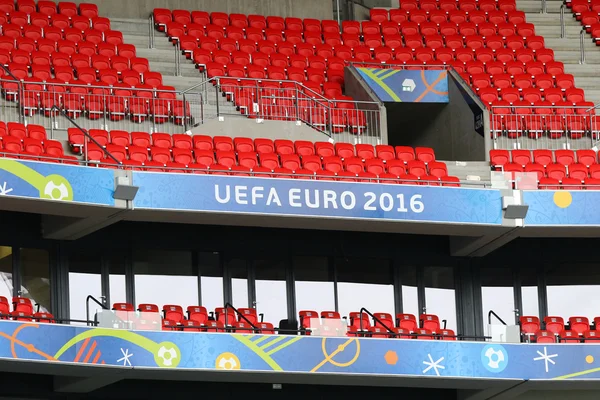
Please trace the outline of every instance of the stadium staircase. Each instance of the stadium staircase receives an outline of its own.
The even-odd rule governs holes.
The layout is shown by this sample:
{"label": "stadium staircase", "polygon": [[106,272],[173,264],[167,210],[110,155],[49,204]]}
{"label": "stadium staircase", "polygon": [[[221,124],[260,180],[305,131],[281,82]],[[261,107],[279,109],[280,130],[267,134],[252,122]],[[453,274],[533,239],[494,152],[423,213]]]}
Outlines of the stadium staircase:
{"label": "stadium staircase", "polygon": [[526,13],[527,21],[534,24],[537,34],[543,36],[547,47],[554,50],[555,59],[564,63],[565,67],[565,72],[574,76],[576,86],[585,90],[586,100],[600,105],[600,80],[598,80],[598,72],[600,68],[600,49],[593,43],[589,34],[585,35],[584,47],[585,51],[585,64],[580,64],[580,33],[582,29],[581,23],[575,19],[571,9],[565,8],[564,12],[565,32],[565,37],[561,38],[560,8],[563,3],[561,0],[547,0],[546,13],[540,13],[541,7],[541,2],[537,0],[517,0],[517,7]]}
{"label": "stadium staircase", "polygon": [[[152,70],[159,72],[163,75],[164,85],[173,86],[178,90],[186,90],[202,83],[207,79],[205,73],[200,73],[191,62],[185,62],[183,55],[180,67],[180,76],[176,76],[175,48],[165,35],[157,34],[153,49],[149,49],[149,32],[147,20],[131,19],[121,19],[111,18],[111,23],[115,30],[121,31],[126,42],[134,45],[140,57],[148,58]],[[224,98],[212,95],[206,97],[207,102],[204,106],[204,114],[207,120],[216,115],[217,111],[216,99],[219,98],[219,112],[226,114],[239,114],[234,106]],[[208,88],[203,87],[205,92]]]}

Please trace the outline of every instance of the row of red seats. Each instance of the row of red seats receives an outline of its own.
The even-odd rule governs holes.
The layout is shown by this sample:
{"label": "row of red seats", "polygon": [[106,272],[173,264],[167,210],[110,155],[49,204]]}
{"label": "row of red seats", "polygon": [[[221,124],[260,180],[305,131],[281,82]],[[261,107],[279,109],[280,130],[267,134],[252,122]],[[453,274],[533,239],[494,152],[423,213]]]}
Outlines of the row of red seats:
{"label": "row of red seats", "polygon": [[62,48],[74,48],[80,42],[84,41],[95,44],[106,43],[116,46],[123,44],[123,34],[119,31],[108,30],[104,31],[92,28],[81,31],[75,28],[68,28],[64,31],[59,28],[50,27],[42,29],[38,27],[31,27],[21,28],[20,26],[12,24],[6,24],[2,26],[3,39],[3,43],[22,39],[33,40],[37,43],[40,50],[43,50],[48,47],[53,43],[58,50]]}
{"label": "row of red seats", "polygon": [[554,163],[568,167],[574,164],[580,164],[588,168],[591,168],[598,163],[597,153],[593,150],[584,149],[575,151],[571,150],[562,149],[560,150],[514,150],[510,151],[506,150],[490,150],[490,162],[492,166],[498,168],[510,163],[513,163],[524,167],[529,164],[534,163],[539,165],[545,167]]}
{"label": "row of red seats", "polygon": [[404,0],[400,5],[400,10],[407,12],[411,12],[416,9],[433,10],[436,5],[443,10],[450,11],[458,9],[470,13],[478,10],[482,12],[494,12],[498,10],[505,12],[512,12],[516,10],[516,4],[514,0],[438,0]]}
{"label": "row of red seats", "polygon": [[344,35],[341,39],[335,38],[329,38],[325,43],[319,38],[312,42],[303,43],[296,40],[275,42],[270,40],[263,40],[257,41],[245,39],[236,40],[232,39],[197,38],[186,36],[182,37],[182,49],[189,52],[197,48],[213,51],[218,49],[232,52],[237,50],[248,53],[259,52],[269,54],[277,52],[288,53],[295,48],[297,54],[306,55],[314,54],[317,49],[330,49],[340,46],[344,46],[354,50],[356,57],[360,60],[366,49],[372,51],[381,47],[396,49],[403,47],[414,49],[426,47],[435,50],[442,48],[457,50],[465,48],[473,50],[486,49],[496,51],[504,48],[515,51],[524,49],[534,51],[545,49],[545,42],[542,36],[531,36],[527,37],[494,35],[485,37],[475,34],[465,36],[457,34],[448,35],[435,33],[423,35],[417,29],[410,35],[385,35],[377,34],[364,36],[362,42],[358,36]]}
{"label": "row of red seats", "polygon": [[[188,28],[192,25],[203,27],[211,25],[225,29],[229,26],[245,30],[249,28],[262,30],[269,29],[283,31],[339,33],[341,28],[336,21],[332,20],[303,19],[291,17],[285,18],[274,16],[265,17],[260,15],[228,14],[221,12],[210,13],[202,11],[171,10],[156,8],[153,13],[155,23],[160,30],[165,30],[168,24],[175,23]],[[517,23],[524,22],[524,13],[516,10],[514,0],[503,0],[499,3],[489,0],[482,2],[445,0],[440,2],[429,0],[431,1],[419,2],[411,0],[402,2],[401,8],[388,10],[375,8],[370,11],[371,20],[378,23],[392,21],[400,24],[406,22],[415,11],[423,11],[435,16],[437,9],[447,13],[449,20],[459,24],[468,21],[479,23],[487,21],[494,23],[499,23],[506,21]],[[343,21],[342,30],[355,29],[354,33],[360,33],[360,25],[356,31],[356,21]]]}
{"label": "row of red seats", "polygon": [[[561,74],[554,77],[548,73],[535,78],[528,74],[513,75],[505,73],[496,73],[492,74],[486,73],[472,75],[470,81],[474,87],[478,90],[493,88],[499,91],[509,88],[515,88],[524,92],[522,97],[532,103],[537,101],[541,101],[543,91],[554,88],[562,91],[571,90],[566,95],[567,98],[582,89],[574,89],[574,77],[570,74]],[[583,91],[578,94],[584,98]]]}
{"label": "row of red seats", "polygon": [[130,60],[136,57],[136,49],[134,45],[127,44],[115,45],[103,42],[98,44],[86,41],[81,41],[75,44],[69,41],[61,41],[55,42],[51,40],[41,39],[31,43],[33,39],[21,38],[16,40],[9,38],[0,37],[0,50],[5,58],[7,54],[11,56],[15,50],[23,50],[29,53],[31,64],[61,66],[72,65],[71,58],[76,55],[93,56],[97,54],[101,56],[112,58],[116,55],[126,58]]}
{"label": "row of red seats", "polygon": [[21,11],[14,11],[7,14],[0,14],[0,22],[3,28],[10,25],[9,30],[13,30],[15,26],[25,30],[30,27],[37,28],[41,33],[41,29],[50,29],[54,28],[60,30],[65,31],[73,29],[80,32],[84,31],[91,28],[103,32],[110,30],[110,19],[103,17],[95,17],[91,18],[76,15],[72,17],[68,17],[62,14],[58,14],[50,17],[40,13],[33,13],[29,14]]}
{"label": "row of red seats", "polygon": [[[507,22],[511,23],[515,25],[525,22],[525,12],[518,10],[505,11],[497,10],[486,11],[474,10],[466,11],[462,10],[458,10],[451,5],[456,2],[439,3],[439,8],[430,9],[427,2],[423,4],[423,11],[426,11],[429,21],[439,23],[447,21],[457,24],[462,24],[468,22],[477,24],[489,22],[495,24],[501,24]],[[401,9],[392,9],[388,10],[375,8],[370,11],[370,17],[371,21],[378,22],[382,24],[387,21],[392,21],[401,24],[409,20],[411,14],[415,11],[420,10],[418,4],[414,9],[409,11]],[[414,3],[404,1],[403,5]]]}
{"label": "row of red seats", "polygon": [[230,26],[243,29],[252,28],[264,30],[264,29],[291,30],[296,31],[335,32],[339,31],[339,25],[337,21],[331,20],[322,21],[308,18],[303,20],[299,18],[292,17],[284,18],[276,16],[248,15],[233,13],[229,15],[222,12],[215,12],[209,13],[204,11],[170,10],[168,9],[156,8],[153,13],[155,23],[160,30],[164,30],[167,23],[174,22],[186,26],[193,24],[205,27],[211,24],[223,28]]}
{"label": "row of red seats", "polygon": [[525,38],[536,35],[534,24],[523,22],[516,24],[509,22],[504,22],[497,24],[489,22],[465,22],[458,24],[451,22],[447,22],[445,14],[435,16],[422,13],[414,12],[408,15],[411,20],[400,24],[392,21],[384,22],[380,24],[372,21],[364,21],[361,26],[358,21],[343,21],[343,32],[308,32],[268,29],[264,30],[253,28],[242,29],[234,27],[228,27],[224,29],[218,26],[210,25],[204,27],[197,25],[185,27],[181,24],[173,23],[167,25],[166,32],[172,42],[180,41],[185,37],[202,42],[208,39],[220,41],[227,39],[237,41],[247,40],[257,43],[265,41],[277,44],[285,41],[295,45],[303,43],[317,46],[324,43],[334,46],[346,41],[363,39],[365,43],[370,36],[396,36],[400,34],[407,36],[418,34],[425,36],[441,34],[446,36],[459,34],[465,37],[474,35],[485,36],[499,35],[504,37],[517,36]]}
{"label": "row of red seats", "polygon": [[23,297],[12,297],[12,311],[11,308],[11,304],[6,297],[0,295],[0,319],[11,319],[17,321],[34,321],[44,323],[55,323],[54,315],[46,312],[41,312],[39,310],[34,310],[34,306],[29,298]]}
{"label": "row of red seats", "polygon": [[536,173],[539,180],[545,177],[557,180],[558,181],[564,183],[565,178],[570,178],[576,180],[571,183],[579,185],[582,182],[590,178],[596,180],[600,179],[600,166],[597,164],[592,165],[589,169],[585,164],[572,164],[567,167],[561,164],[556,163],[545,166],[539,164],[533,163],[526,164],[524,167],[522,165],[514,163],[504,164],[502,168],[503,171],[512,173],[523,172]]}
{"label": "row of red seats", "polygon": [[[456,49],[440,47],[435,49],[424,47],[415,48],[403,47],[402,38],[395,42],[390,42],[373,50],[366,46],[360,45],[353,48],[345,45],[329,46],[293,45],[286,42],[279,43],[275,52],[258,52],[254,46],[245,47],[243,51],[237,50],[237,46],[225,46],[221,43],[217,44],[202,42],[199,48],[197,42],[192,42],[189,46],[182,41],[182,49],[191,58],[203,57],[204,62],[195,61],[198,65],[213,61],[223,64],[234,63],[246,66],[251,63],[266,66],[285,61],[281,66],[287,65],[300,68],[310,66],[309,58],[316,56],[323,58],[327,64],[338,64],[351,61],[358,62],[378,61],[383,63],[397,65],[410,64],[414,61],[429,63],[436,61],[440,64],[450,64],[460,72],[481,73],[489,70],[492,74],[499,68],[514,75],[526,72],[533,76],[545,73],[556,75],[564,73],[564,64],[554,60],[554,51],[545,48],[534,52],[530,49],[521,49],[514,51],[510,49],[501,49],[497,51],[487,48],[475,50],[461,47]],[[529,63],[535,63],[530,68]]]}
{"label": "row of red seats", "polygon": [[[316,68],[308,68],[305,70],[298,68],[289,67],[289,68],[270,66],[265,69],[263,66],[255,65],[249,65],[245,67],[237,64],[232,64],[224,65],[212,62],[208,62],[206,66],[207,75],[209,78],[218,77],[261,79],[267,79],[280,81],[285,80],[300,82],[313,82],[319,85],[326,83],[336,83],[340,84],[344,76],[344,72],[343,67],[336,69]],[[255,84],[250,86],[256,86]]]}
{"label": "row of red seats", "polygon": [[[594,103],[588,101],[574,102],[574,108],[572,102],[559,101],[554,103],[547,101],[537,101],[533,103],[525,101],[516,101],[512,104],[504,100],[492,100],[488,95],[487,91],[480,91],[481,98],[486,100],[486,103],[491,105],[494,115],[506,118],[511,115],[534,115],[545,116],[560,115],[569,116],[580,115],[586,117],[595,116]],[[490,95],[497,94],[496,92],[490,92]]]}
{"label": "row of red seats", "polygon": [[[162,330],[169,330],[197,331],[210,332],[220,332],[231,331],[235,333],[251,333],[272,334],[276,333],[271,323],[259,321],[255,308],[241,308],[237,310],[245,317],[238,317],[233,309],[220,307],[215,309],[214,313],[208,313],[205,307],[199,306],[188,306],[185,315],[182,307],[178,305],[164,305],[162,308]],[[114,303],[112,310],[119,312],[139,312],[156,314],[160,313],[158,306],[154,304],[139,304],[137,311],[132,304],[126,303]],[[139,329],[144,329],[144,324],[139,324],[135,327]],[[252,326],[256,327],[256,331]]]}
{"label": "row of red seats", "polygon": [[[353,145],[348,143],[313,142],[302,140],[293,141],[285,139],[279,139],[275,140],[262,138],[255,139],[242,137],[217,136],[176,134],[136,132],[129,133],[121,130],[115,130],[108,132],[104,130],[90,129],[89,134],[103,146],[110,144],[127,147],[131,145],[148,149],[153,146],[168,149],[184,149],[204,151],[216,151],[241,153],[274,154],[281,156],[296,154],[301,157],[317,155],[322,158],[336,156],[342,159],[357,157],[364,161],[377,158],[387,162],[396,158],[406,164],[410,161],[417,160],[427,164],[435,160],[435,154],[432,148],[424,147],[418,147],[381,145],[359,144]],[[68,133],[69,143],[76,148],[84,145],[84,135],[77,128],[69,128]]]}
{"label": "row of red seats", "polygon": [[[75,69],[69,66],[55,67],[52,69],[48,66],[34,65],[31,69],[36,74],[32,77],[29,76],[29,66],[26,64],[13,63],[9,63],[9,70],[17,79],[30,83],[38,83],[47,81],[53,79],[63,83],[73,82],[77,79],[81,85],[88,85],[94,82],[100,82],[108,86],[114,85],[118,83],[125,83],[131,88],[143,84],[147,84],[153,88],[157,88],[162,85],[162,77],[161,73],[148,71],[141,73],[135,70],[125,69],[120,71],[114,68],[109,68],[97,70],[94,68],[81,66]],[[8,75],[4,75],[4,79],[13,79]],[[123,67],[127,67],[125,58]]]}
{"label": "row of red seats", "polygon": [[[549,88],[542,91],[536,88],[532,88],[520,90],[517,88],[509,87],[501,89],[488,87],[479,90],[479,94],[486,104],[491,104],[499,100],[503,101],[503,105],[508,104],[506,114],[510,114],[510,105],[516,106],[517,102],[523,101],[526,103],[519,103],[525,106],[543,106],[547,105],[571,108],[579,103],[586,103],[584,90],[577,88],[572,88],[564,90],[557,88]],[[570,112],[575,114],[575,111]]]}
{"label": "row of red seats", "polygon": [[516,119],[509,119],[505,120],[495,118],[492,122],[491,137],[496,138],[504,135],[510,139],[514,139],[526,136],[532,139],[538,139],[545,137],[552,139],[560,139],[564,137],[568,137],[572,139],[579,139],[585,136],[591,136],[594,140],[598,138],[600,134],[600,118],[596,117],[591,121],[584,118],[576,119],[570,119],[559,116],[549,116],[541,118],[528,119],[523,116]]}
{"label": "row of red seats", "polygon": [[[346,177],[356,176],[361,173],[366,172],[380,178],[396,179],[407,174],[414,176],[416,181],[430,175],[438,179],[448,176],[445,163],[433,161],[426,165],[421,161],[410,161],[405,165],[402,160],[391,160],[384,164],[382,160],[375,158],[363,162],[359,157],[351,157],[343,160],[336,156],[321,158],[315,155],[307,155],[300,158],[296,154],[284,155],[280,157],[274,153],[262,153],[258,159],[255,152],[237,153],[230,151],[217,151],[216,154],[209,150],[200,150],[180,149],[176,148],[172,150],[159,147],[151,147],[149,152],[145,147],[130,146],[126,148],[122,146],[108,144],[105,149],[120,162],[130,159],[146,164],[150,159],[163,165],[174,162],[191,168],[195,165],[205,166],[218,165],[227,170],[240,166],[244,167],[253,172],[272,172],[281,168],[297,173],[301,170],[306,171],[311,175],[324,170],[336,176],[342,172],[348,172],[353,175],[342,174]],[[94,161],[104,160],[105,154],[103,150],[94,144],[87,144],[88,159]],[[219,169],[215,167],[210,169]]]}
{"label": "row of red seats", "polygon": [[600,338],[600,332],[597,330],[600,325],[600,317],[595,317],[592,325],[587,317],[578,316],[569,317],[567,325],[562,317],[556,316],[549,316],[544,318],[543,325],[537,316],[521,316],[519,322],[524,340],[529,341],[535,341],[538,343],[555,343],[558,341],[562,343],[598,343],[598,338]]}
{"label": "row of red seats", "polygon": [[[414,338],[428,340],[439,338],[446,340],[457,340],[454,331],[441,327],[439,317],[431,314],[421,314],[418,323],[415,316],[411,314],[397,314],[395,321],[390,313],[375,313],[372,321],[367,313],[352,312],[348,314],[347,336],[364,336],[382,338],[393,337],[407,339]],[[303,334],[308,335],[320,327],[331,328],[337,325],[331,322],[341,321],[340,313],[333,311],[325,311],[319,312],[307,310],[301,310],[299,316],[300,328]]]}
{"label": "row of red seats", "polygon": [[96,4],[80,3],[78,7],[74,2],[59,2],[58,5],[53,1],[45,0],[39,0],[37,3],[33,0],[17,0],[15,5],[15,0],[0,0],[0,13],[8,14],[17,10],[29,14],[37,12],[49,18],[59,15],[63,15],[69,18],[79,15],[89,18],[94,18],[98,16],[98,8]]}
{"label": "row of red seats", "polygon": [[17,50],[9,51],[5,49],[0,49],[0,64],[10,67],[11,63],[18,65],[26,65],[31,72],[32,76],[46,81],[52,77],[51,68],[72,67],[76,70],[80,68],[87,68],[92,67],[98,72],[101,70],[114,69],[120,73],[130,70],[143,74],[149,70],[149,64],[147,59],[143,58],[133,57],[129,58],[121,55],[104,56],[95,54],[91,56],[84,54],[77,53],[70,56],[64,53],[50,53],[35,51],[32,53],[22,50]]}

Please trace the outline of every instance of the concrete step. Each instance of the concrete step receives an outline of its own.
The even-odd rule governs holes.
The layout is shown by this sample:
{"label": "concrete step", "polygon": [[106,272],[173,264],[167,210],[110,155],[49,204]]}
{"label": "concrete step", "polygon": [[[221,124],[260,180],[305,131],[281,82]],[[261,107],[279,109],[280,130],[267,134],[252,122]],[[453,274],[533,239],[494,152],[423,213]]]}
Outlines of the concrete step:
{"label": "concrete step", "polygon": [[[541,13],[542,7],[542,0],[517,0],[517,9],[523,11],[527,13]],[[560,7],[563,1],[546,1],[546,9],[548,13],[560,13]]]}
{"label": "concrete step", "polygon": [[[556,14],[552,13],[547,13],[543,14],[538,12],[534,13],[526,13],[526,18],[527,22],[533,23],[537,26],[535,27],[548,25],[551,26],[560,26],[560,19],[556,18]],[[577,26],[581,27],[580,22],[576,20],[570,15],[572,14],[565,12],[565,26]]]}
{"label": "concrete step", "polygon": [[[580,53],[578,48],[577,50],[565,51],[567,50],[556,51],[554,52],[556,60],[565,63],[565,65],[570,64],[579,64],[580,58]],[[600,64],[600,51],[594,49],[586,50],[586,64]]]}
{"label": "concrete step", "polygon": [[468,181],[467,176],[475,183],[489,183],[491,180],[491,172],[489,163],[485,162],[467,162],[445,161],[450,176],[457,176],[462,181]]}
{"label": "concrete step", "polygon": [[598,83],[598,71],[600,67],[599,65],[590,63],[582,64],[565,64],[565,72],[573,75],[579,77],[585,78],[590,77],[594,78]]}
{"label": "concrete step", "polygon": [[[166,62],[150,61],[150,70],[160,72],[163,76],[167,75],[172,76],[176,76],[176,67],[174,62]],[[200,73],[193,64],[186,60],[182,60],[180,66],[180,70],[181,76],[188,77],[201,77]]]}
{"label": "concrete step", "polygon": [[128,34],[145,35],[148,39],[149,31],[149,24],[147,20],[118,18],[111,18],[111,29],[121,31],[124,35]]}
{"label": "concrete step", "polygon": [[[544,25],[538,26],[536,23],[536,34],[543,36],[546,40],[551,39],[561,39],[560,22],[556,25]],[[569,25],[565,27],[565,39],[574,39],[578,41],[577,45],[579,45],[579,37],[581,30],[581,26],[573,26]]]}
{"label": "concrete step", "polygon": [[[125,43],[133,44],[137,47],[144,48],[149,48],[149,42],[148,35],[133,34],[129,33],[123,35]],[[157,32],[155,39],[154,47],[158,49],[174,49],[174,46],[163,33]]]}
{"label": "concrete step", "polygon": [[[564,38],[545,38],[545,46],[552,49],[556,52],[557,51],[570,50],[579,50],[580,48],[579,36],[571,38],[570,37]],[[584,48],[587,50],[596,50],[597,46],[590,40],[584,40]]]}
{"label": "concrete step", "polygon": [[[146,47],[142,47],[136,46],[137,54],[138,58],[139,57],[147,58],[150,62],[154,61],[159,62],[169,62],[174,63],[176,54],[174,46],[168,49],[161,49],[153,48],[155,49],[150,49]],[[184,57],[183,55],[182,60],[183,62]]]}

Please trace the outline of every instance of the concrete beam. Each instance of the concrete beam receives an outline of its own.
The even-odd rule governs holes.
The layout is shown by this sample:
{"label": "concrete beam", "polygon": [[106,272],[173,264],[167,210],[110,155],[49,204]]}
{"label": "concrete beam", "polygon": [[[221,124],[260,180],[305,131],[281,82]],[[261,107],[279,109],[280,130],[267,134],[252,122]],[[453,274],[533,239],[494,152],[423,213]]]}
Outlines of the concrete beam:
{"label": "concrete beam", "polygon": [[492,387],[481,390],[472,390],[468,389],[464,390],[460,389],[457,392],[457,399],[460,400],[503,400],[512,399],[528,390],[525,385],[528,381],[522,381],[515,384],[511,383],[508,387]]}
{"label": "concrete beam", "polygon": [[[62,240],[76,240],[89,234],[113,224],[122,220],[126,212],[133,208],[129,201],[115,199],[115,207],[105,207],[96,209],[91,213],[84,217],[70,217],[51,215],[42,215],[42,229],[43,237],[47,239]],[[121,184],[133,185],[133,181],[132,174],[128,171],[115,170],[115,191],[117,186],[117,181],[121,179]]]}
{"label": "concrete beam", "polygon": [[450,251],[452,256],[469,257],[482,257],[503,246],[519,236],[520,227],[516,227],[499,234],[491,234],[479,237],[450,237]]}
{"label": "concrete beam", "polygon": [[84,218],[78,218],[48,215],[42,215],[42,231],[44,239],[65,240],[76,240],[87,235],[120,221],[123,219],[123,215],[127,210],[106,209],[106,211],[96,213],[92,216]]}
{"label": "concrete beam", "polygon": [[54,376],[54,379],[53,383],[55,392],[70,393],[88,393],[101,388],[115,383],[123,379],[120,375],[101,375],[90,377],[80,377],[58,376]]}

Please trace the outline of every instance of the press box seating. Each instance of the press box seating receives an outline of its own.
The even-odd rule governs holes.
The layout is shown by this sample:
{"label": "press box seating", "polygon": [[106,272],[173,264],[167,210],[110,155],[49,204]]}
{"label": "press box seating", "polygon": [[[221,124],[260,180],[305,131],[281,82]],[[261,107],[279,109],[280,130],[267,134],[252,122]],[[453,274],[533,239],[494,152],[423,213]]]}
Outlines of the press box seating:
{"label": "press box seating", "polygon": [[[363,336],[383,338],[392,337],[408,339],[415,338],[429,340],[433,339],[450,340],[456,340],[457,336],[453,330],[445,329],[440,329],[439,318],[435,315],[424,314],[420,316],[420,323],[418,324],[415,316],[411,314],[396,314],[396,324],[389,313],[374,313],[375,318],[371,318],[368,313],[350,312],[347,319],[348,327],[347,336]],[[301,310],[299,314],[300,327],[304,330],[304,335],[310,335],[312,329],[318,328],[315,324],[320,326],[320,320],[327,319],[335,319],[340,320],[340,314],[336,312],[324,311],[320,313],[310,310]]]}
{"label": "press box seating", "polygon": [[[181,306],[171,304],[162,306],[162,330],[176,330],[204,332],[221,332],[230,331],[234,333],[254,333],[253,324],[256,328],[256,333],[269,334],[274,334],[275,330],[272,324],[267,322],[258,322],[256,318],[256,310],[251,308],[240,308],[239,310],[250,322],[238,317],[232,308],[217,308],[210,316],[205,307],[199,306],[187,306],[185,315]],[[147,303],[138,305],[138,312],[152,313],[161,314],[159,307],[155,304]],[[118,311],[135,312],[135,307],[129,303],[114,303],[111,310]],[[135,326],[139,329],[144,329],[145,321],[141,319],[138,323],[142,328]],[[2,297],[0,297],[0,308],[2,305]],[[15,312],[20,310],[15,308]],[[228,318],[224,318],[226,314]]]}

